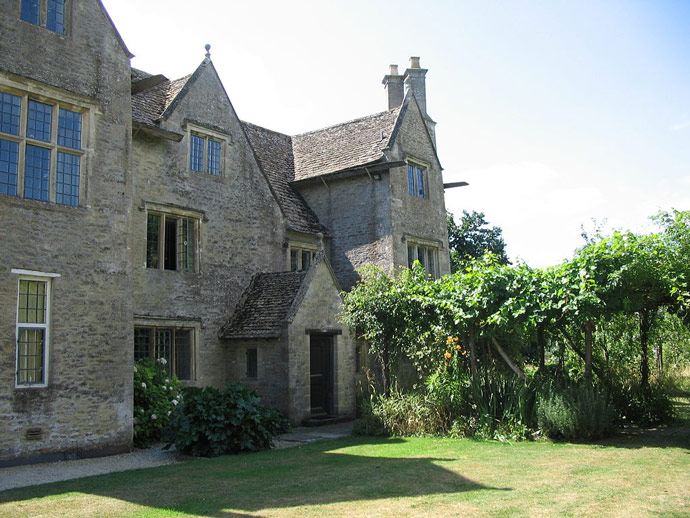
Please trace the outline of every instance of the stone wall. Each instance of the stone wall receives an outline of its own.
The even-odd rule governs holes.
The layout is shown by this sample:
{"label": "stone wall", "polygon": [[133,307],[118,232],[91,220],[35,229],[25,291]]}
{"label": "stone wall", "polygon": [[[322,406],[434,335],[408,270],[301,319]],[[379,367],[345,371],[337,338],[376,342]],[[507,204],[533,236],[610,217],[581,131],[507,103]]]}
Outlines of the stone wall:
{"label": "stone wall", "polygon": [[308,289],[288,329],[289,399],[289,416],[294,425],[311,416],[310,382],[310,333],[317,331],[332,335],[334,344],[334,379],[335,411],[337,415],[354,417],[355,409],[355,345],[348,328],[339,322],[338,316],[342,309],[342,302],[334,281],[334,277],[324,260],[313,266],[307,277]]}
{"label": "stone wall", "polygon": [[[14,196],[0,195],[0,223],[5,230],[0,238],[3,259],[0,280],[0,345],[0,464],[12,463],[17,457],[33,460],[119,451],[130,447],[132,428],[132,335],[131,274],[129,218],[132,196],[132,184],[129,168],[131,134],[130,73],[128,56],[97,1],[68,2],[67,34],[60,35],[19,20],[20,1],[2,0],[0,4],[0,89],[20,95],[25,93],[46,103],[66,102],[84,109],[80,207],[71,207]],[[11,273],[12,269],[29,270],[60,275],[52,279],[51,318],[46,387],[16,387],[16,316],[19,275]],[[26,437],[29,430],[38,431],[36,437]]]}
{"label": "stone wall", "polygon": [[381,180],[375,180],[362,173],[358,175],[346,177],[338,177],[327,180],[327,188],[320,181],[298,185],[299,191],[324,225],[329,229],[331,237],[327,250],[330,262],[342,289],[348,290],[359,278],[355,270],[367,264],[373,264],[390,271],[393,266],[393,252],[391,215],[391,199],[387,173],[381,173]]}
{"label": "stone wall", "polygon": [[[209,62],[203,65],[196,81],[189,88],[163,126],[167,130],[185,134],[181,142],[138,136],[134,139],[135,209],[132,218],[134,266],[134,319],[158,318],[164,326],[166,320],[190,319],[202,322],[195,349],[196,377],[192,384],[222,386],[234,378],[228,368],[227,346],[218,340],[218,330],[229,318],[254,273],[264,271],[283,271],[287,263],[284,233],[284,220],[265,179],[258,167],[240,124],[212,66]],[[146,268],[146,207],[152,204],[175,213],[189,211],[201,215],[197,272],[188,272]],[[223,139],[224,167],[220,177],[189,170],[189,134],[192,127],[217,132]]]}
{"label": "stone wall", "polygon": [[393,236],[393,251],[395,266],[407,266],[407,241],[417,238],[432,242],[438,246],[438,262],[440,276],[450,273],[450,264],[442,172],[432,144],[426,132],[425,122],[416,104],[411,100],[391,154],[391,160],[410,160],[426,166],[427,188],[425,199],[410,195],[408,190],[407,167],[393,168],[390,174]]}

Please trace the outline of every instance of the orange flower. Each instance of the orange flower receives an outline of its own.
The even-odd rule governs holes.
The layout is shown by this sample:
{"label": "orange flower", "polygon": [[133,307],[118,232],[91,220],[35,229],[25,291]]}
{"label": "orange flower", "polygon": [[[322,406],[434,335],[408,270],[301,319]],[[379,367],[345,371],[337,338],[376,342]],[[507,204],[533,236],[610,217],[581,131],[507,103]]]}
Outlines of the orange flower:
{"label": "orange flower", "polygon": [[449,352],[446,352],[444,355],[444,356],[446,359],[450,359],[452,356],[453,355]]}
{"label": "orange flower", "polygon": [[461,353],[463,356],[466,355],[466,351],[462,351]]}
{"label": "orange flower", "polygon": [[452,344],[453,340],[454,339],[450,336],[448,336],[447,339],[447,343],[448,345]]}
{"label": "orange flower", "polygon": [[456,350],[461,350],[462,348],[463,347],[459,344],[457,345],[456,346]]}
{"label": "orange flower", "polygon": [[456,336],[452,338],[453,342],[459,342],[459,337]]}

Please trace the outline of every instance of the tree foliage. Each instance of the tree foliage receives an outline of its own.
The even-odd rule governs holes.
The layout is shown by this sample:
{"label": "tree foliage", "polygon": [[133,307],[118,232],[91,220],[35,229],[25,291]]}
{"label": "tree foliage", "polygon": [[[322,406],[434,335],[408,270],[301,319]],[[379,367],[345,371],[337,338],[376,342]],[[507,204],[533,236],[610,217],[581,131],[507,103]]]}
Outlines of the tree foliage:
{"label": "tree foliage", "polygon": [[[441,279],[431,281],[420,268],[389,275],[377,269],[364,270],[361,283],[345,298],[345,319],[369,342],[371,351],[381,364],[386,394],[390,385],[393,364],[406,357],[424,376],[454,354],[455,341],[447,341],[445,337],[459,337],[463,355],[456,359],[474,380],[488,369],[501,369],[525,377],[525,371],[535,367],[539,371],[598,383],[611,390],[618,390],[634,381],[650,398],[651,354],[655,356],[657,372],[663,371],[663,351],[671,347],[661,324],[673,330],[674,358],[687,358],[690,340],[690,213],[675,211],[656,216],[661,232],[643,235],[627,232],[616,232],[607,237],[598,235],[576,251],[571,259],[550,268],[532,268],[525,264],[508,265],[500,239],[502,256],[489,251],[471,259],[468,253],[461,269]],[[464,214],[481,227],[486,224],[481,213]],[[450,246],[457,252],[457,228]]]}
{"label": "tree foliage", "polygon": [[506,251],[501,228],[496,226],[490,227],[485,218],[485,213],[474,211],[470,213],[464,210],[459,225],[455,221],[451,213],[447,212],[447,222],[451,263],[451,272],[460,271],[470,260],[482,257],[487,252],[492,253],[499,264],[510,264]]}

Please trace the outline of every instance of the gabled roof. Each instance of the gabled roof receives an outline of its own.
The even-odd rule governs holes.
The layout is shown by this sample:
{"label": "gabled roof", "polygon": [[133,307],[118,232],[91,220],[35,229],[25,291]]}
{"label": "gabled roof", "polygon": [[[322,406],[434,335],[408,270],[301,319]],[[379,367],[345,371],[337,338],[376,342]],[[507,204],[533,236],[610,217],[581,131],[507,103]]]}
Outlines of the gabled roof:
{"label": "gabled roof", "polygon": [[219,336],[228,339],[251,338],[276,338],[280,336],[283,323],[288,321],[290,314],[308,272],[280,272],[278,273],[259,273],[254,275],[250,282],[229,322],[220,329]]}
{"label": "gabled roof", "polygon": [[400,111],[400,107],[387,111],[364,117],[326,128],[306,133],[292,137],[292,149],[294,157],[294,180],[302,180],[378,162],[385,159],[384,150],[388,148]]}
{"label": "gabled roof", "polygon": [[318,218],[299,193],[292,188],[288,182],[294,180],[294,161],[291,137],[246,122],[242,122],[246,134],[261,166],[273,188],[279,202],[282,206],[290,228],[296,231],[308,233],[320,233],[327,234],[327,229],[319,222]]}
{"label": "gabled roof", "polygon": [[[192,76],[191,74],[182,78],[170,81],[166,80],[159,84],[150,88],[143,90],[132,95],[132,113],[133,121],[149,125],[157,125],[158,121],[173,102]],[[132,84],[152,76],[146,72],[133,68],[131,68]]]}

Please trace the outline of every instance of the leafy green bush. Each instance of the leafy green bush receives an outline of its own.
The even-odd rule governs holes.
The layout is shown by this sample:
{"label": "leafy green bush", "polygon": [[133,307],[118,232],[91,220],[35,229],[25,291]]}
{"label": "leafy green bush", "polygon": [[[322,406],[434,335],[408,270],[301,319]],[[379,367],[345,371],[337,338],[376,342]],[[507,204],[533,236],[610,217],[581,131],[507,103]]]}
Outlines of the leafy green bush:
{"label": "leafy green bush", "polygon": [[655,380],[646,389],[636,381],[627,383],[614,389],[613,394],[613,401],[619,415],[620,423],[635,424],[642,426],[652,426],[669,423],[674,419],[673,403],[671,399],[671,393],[673,388],[670,384]]}
{"label": "leafy green bush", "polygon": [[437,405],[433,399],[422,393],[415,393],[403,394],[397,388],[392,390],[389,398],[373,393],[370,400],[362,405],[362,417],[352,432],[361,435],[387,435],[410,436],[435,435],[446,433],[448,426],[448,420],[442,408]]}
{"label": "leafy green bush", "polygon": [[614,406],[610,403],[607,395],[594,386],[588,383],[563,383],[543,386],[537,397],[537,415],[538,425],[545,435],[552,438],[560,438],[568,440],[576,440],[595,439],[608,435],[614,431],[617,413]]}
{"label": "leafy green bush", "polygon": [[174,377],[169,376],[165,368],[165,359],[154,360],[148,358],[135,362],[134,371],[133,443],[136,447],[145,447],[161,440],[162,433],[169,421],[169,417],[176,406],[181,400],[183,384]]}
{"label": "leafy green bush", "polygon": [[228,453],[236,453],[270,448],[272,440],[275,436],[289,430],[289,422],[277,411],[261,405],[259,395],[235,382],[222,390],[211,387],[199,388],[192,387],[185,390],[184,399],[172,415],[165,436],[169,446],[173,444],[178,451],[197,456],[216,456]]}

